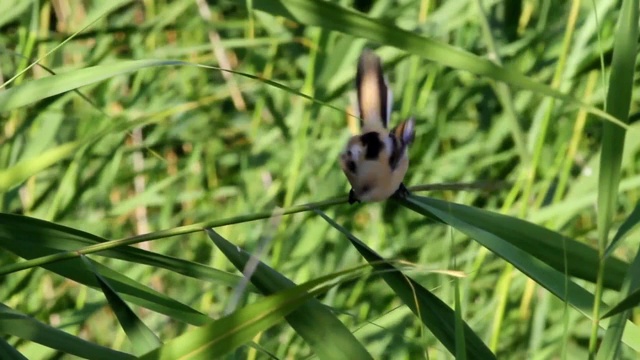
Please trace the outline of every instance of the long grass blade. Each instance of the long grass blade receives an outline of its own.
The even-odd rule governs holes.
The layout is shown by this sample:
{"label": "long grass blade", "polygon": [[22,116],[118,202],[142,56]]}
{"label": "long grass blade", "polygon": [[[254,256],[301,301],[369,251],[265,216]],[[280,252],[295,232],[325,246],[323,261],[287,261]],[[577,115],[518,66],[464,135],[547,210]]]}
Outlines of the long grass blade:
{"label": "long grass blade", "polygon": [[[620,181],[621,165],[625,141],[626,130],[608,123],[603,125],[603,131],[598,183],[598,211],[597,216],[599,249],[602,260],[598,269],[598,280],[596,284],[596,300],[593,310],[593,321],[589,344],[589,351],[592,357],[597,353],[598,333],[598,323],[601,311],[599,301],[602,296],[603,281],[606,271],[603,264],[613,217],[618,199],[618,189]],[[613,56],[605,106],[607,112],[624,122],[628,122],[630,107],[632,99],[633,77],[637,55],[638,23],[638,2],[633,0],[625,0],[622,5],[618,21],[613,50]],[[622,329],[618,329],[616,336],[605,336],[607,343],[603,344],[602,357],[609,359],[615,358],[622,334]],[[619,317],[611,321],[623,327],[625,323],[625,317]]]}

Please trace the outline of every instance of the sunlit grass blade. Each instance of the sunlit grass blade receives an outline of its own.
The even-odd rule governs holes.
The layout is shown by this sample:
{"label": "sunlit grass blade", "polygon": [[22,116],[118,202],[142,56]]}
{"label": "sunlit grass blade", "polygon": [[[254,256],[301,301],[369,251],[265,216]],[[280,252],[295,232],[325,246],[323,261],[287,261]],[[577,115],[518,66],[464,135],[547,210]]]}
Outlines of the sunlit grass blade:
{"label": "sunlit grass blade", "polygon": [[[56,51],[80,33],[86,30],[101,19],[125,4],[132,2],[132,0],[117,0],[106,3],[102,3],[98,6],[93,7],[93,10],[81,28],[76,31],[76,32],[54,47],[41,57],[32,62],[23,68],[11,78],[1,84],[0,85],[0,89],[4,88],[18,78],[25,72],[43,60],[43,59]],[[34,5],[33,14],[37,14],[37,5]],[[33,21],[34,26],[37,21]],[[33,32],[35,36],[35,30]]]}
{"label": "sunlit grass blade", "polygon": [[636,204],[636,205],[631,213],[625,220],[620,227],[607,247],[604,256],[605,258],[610,256],[621,243],[621,242],[626,236],[634,227],[640,223],[640,202]]}
{"label": "sunlit grass blade", "polygon": [[153,333],[120,297],[104,277],[102,277],[93,264],[84,254],[81,259],[89,271],[94,274],[111,308],[114,312],[121,326],[131,342],[135,352],[139,355],[146,353],[159,347],[163,344],[158,337]]}
{"label": "sunlit grass blade", "polygon": [[[44,222],[40,220],[33,220],[21,223],[22,228],[13,228],[7,223],[0,227],[0,247],[26,259],[31,259],[60,253],[65,254],[60,249],[64,249],[67,242],[64,232],[59,232],[61,226],[42,226]],[[127,300],[152,310],[168,315],[177,320],[196,325],[202,324],[208,320],[207,316],[171,298],[137,282],[122,274],[98,263],[96,267],[115,289],[119,293]],[[87,270],[81,261],[76,257],[80,254],[74,254],[77,256],[58,262],[41,265],[46,269],[64,277],[94,288],[100,287],[94,275]],[[72,236],[78,236],[82,237],[85,233],[78,231],[67,231]],[[30,222],[31,226],[24,226]]]}
{"label": "sunlit grass blade", "polygon": [[55,164],[68,157],[72,154],[81,146],[81,142],[71,142],[46,150],[40,155],[21,162],[12,167],[0,171],[0,192],[5,192],[10,189],[19,184],[29,177]]}
{"label": "sunlit grass blade", "polygon": [[[328,290],[331,285],[324,284],[333,277],[323,277],[303,284],[282,290],[235,311],[228,315],[205,325],[197,329],[189,331],[178,337],[173,339],[160,348],[141,356],[140,359],[147,359],[170,360],[177,359],[206,360],[220,357],[249,342],[259,333],[266,330],[282,321],[282,318],[297,310],[315,296]],[[313,323],[308,325],[322,327],[322,323]],[[333,354],[339,354],[336,350]]]}
{"label": "sunlit grass blade", "polygon": [[265,0],[254,3],[254,8],[274,15],[281,16],[295,20],[303,24],[319,26],[325,29],[337,31],[398,48],[450,67],[471,72],[475,74],[484,76],[561,100],[580,106],[597,115],[626,129],[626,124],[605,112],[548,86],[534,81],[527,77],[513,70],[499,66],[492,62],[463,50],[400,28],[391,24],[369,17],[331,2],[316,0]]}
{"label": "sunlit grass blade", "polygon": [[83,358],[100,360],[101,359],[107,360],[111,359],[120,360],[136,359],[132,355],[101,346],[83,339],[79,337],[73,336],[63,331],[42,323],[31,317],[16,311],[0,303],[0,334],[7,335],[11,335],[21,339],[32,341],[57,350]]}
{"label": "sunlit grass blade", "polygon": [[12,1],[3,1],[0,5],[0,27],[2,27],[9,22],[14,21],[26,11],[32,4],[35,0],[28,0],[24,1],[20,0],[14,0]]}
{"label": "sunlit grass blade", "polygon": [[253,74],[221,68],[214,66],[203,65],[176,60],[161,60],[150,59],[146,60],[131,60],[118,62],[107,65],[99,65],[70,71],[30,81],[14,87],[0,93],[0,113],[29,105],[43,99],[111,78],[120,75],[126,74],[151,67],[176,65],[191,66],[197,66],[201,68],[223,71],[258,81],[292,94],[340,111],[344,110],[332,105],[315,99],[291,87],[272,80],[262,78]]}
{"label": "sunlit grass blade", "polygon": [[[481,241],[476,234],[488,234],[514,246],[563,273],[566,267],[568,275],[578,277],[592,282],[596,281],[597,273],[598,255],[596,250],[583,243],[578,242],[553,231],[521,219],[485,210],[426,197],[413,196],[403,203],[413,210],[427,216],[431,216],[463,232],[477,241]],[[612,257],[606,261],[606,268],[605,283],[608,288],[619,290],[624,276],[629,266],[619,259]],[[490,249],[494,252],[500,248]],[[565,265],[565,254],[568,261]]]}
{"label": "sunlit grass blade", "polygon": [[219,67],[206,65],[197,65],[198,67],[206,69],[212,69],[221,71],[241,76],[250,79],[258,81],[270,86],[286,92],[295,96],[303,98],[317,104],[327,107],[331,108],[340,112],[344,112],[344,109],[336,106],[327,102],[322,101],[301,91],[300,91],[295,88],[278,82],[273,80],[268,79],[248,73],[244,72],[236,71],[228,69],[223,69]]}
{"label": "sunlit grass blade", "polygon": [[[491,359],[496,357],[482,341],[479,336],[464,322],[464,339],[457,339],[456,334],[456,312],[443,302],[439,298],[389,263],[343,227],[334,221],[321,211],[315,210],[319,215],[332,226],[345,235],[359,252],[380,275],[393,291],[433,334],[453,355],[476,359]],[[464,354],[456,354],[458,348],[467,350]],[[464,340],[464,345],[457,345],[458,340]]]}
{"label": "sunlit grass blade", "polygon": [[[323,359],[344,358],[366,359],[372,357],[343,323],[326,307],[316,299],[310,299],[285,317],[287,321],[307,342],[312,348],[318,357]],[[262,262],[258,262],[255,270],[251,275],[250,281],[266,295],[292,288],[296,286],[293,282],[281,274],[272,269]],[[251,259],[251,255],[232,244],[211,229],[207,229],[207,233],[214,243],[234,265],[238,270],[243,271],[247,263]]]}

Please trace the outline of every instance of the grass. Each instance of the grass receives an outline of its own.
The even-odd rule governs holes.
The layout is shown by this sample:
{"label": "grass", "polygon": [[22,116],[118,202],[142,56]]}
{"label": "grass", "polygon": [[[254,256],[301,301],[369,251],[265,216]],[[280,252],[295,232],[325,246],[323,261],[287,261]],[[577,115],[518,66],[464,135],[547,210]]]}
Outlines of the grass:
{"label": "grass", "polygon": [[[640,354],[638,223],[640,131],[634,90],[638,29],[638,3],[631,1],[570,2],[404,1],[349,2],[288,0],[233,2],[126,0],[111,2],[10,0],[0,3],[0,248],[0,358],[190,359],[227,358],[379,358],[634,359]],[[338,153],[358,122],[353,114],[355,63],[365,45],[380,54],[395,94],[393,123],[414,115],[417,137],[410,150],[411,166],[405,182],[415,190],[409,199],[348,206],[348,184],[337,163]],[[455,184],[474,183],[472,190]]]}

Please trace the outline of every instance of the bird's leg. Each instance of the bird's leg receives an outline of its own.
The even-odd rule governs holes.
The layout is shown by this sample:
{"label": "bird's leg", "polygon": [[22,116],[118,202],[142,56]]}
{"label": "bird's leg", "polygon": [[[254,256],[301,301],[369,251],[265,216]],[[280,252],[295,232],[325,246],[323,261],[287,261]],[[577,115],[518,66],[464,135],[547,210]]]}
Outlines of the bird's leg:
{"label": "bird's leg", "polygon": [[356,202],[360,202],[360,201],[356,196],[356,195],[353,189],[351,189],[349,193],[349,197],[348,200],[349,204],[354,204]]}
{"label": "bird's leg", "polygon": [[406,198],[410,193],[409,191],[404,184],[405,183],[401,183],[399,187],[393,195],[394,196],[398,198]]}

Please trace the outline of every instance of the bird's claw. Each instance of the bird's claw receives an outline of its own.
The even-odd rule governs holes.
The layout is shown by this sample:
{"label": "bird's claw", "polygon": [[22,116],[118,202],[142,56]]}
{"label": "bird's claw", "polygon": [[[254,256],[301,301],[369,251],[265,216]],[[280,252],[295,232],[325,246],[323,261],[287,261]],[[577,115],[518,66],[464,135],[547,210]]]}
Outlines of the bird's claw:
{"label": "bird's claw", "polygon": [[410,192],[402,182],[399,187],[393,195],[394,197],[399,198],[404,198],[408,197],[411,193]]}
{"label": "bird's claw", "polygon": [[357,202],[359,203],[360,201],[356,196],[356,195],[353,189],[351,189],[349,193],[349,195],[348,200],[349,204],[353,204]]}

